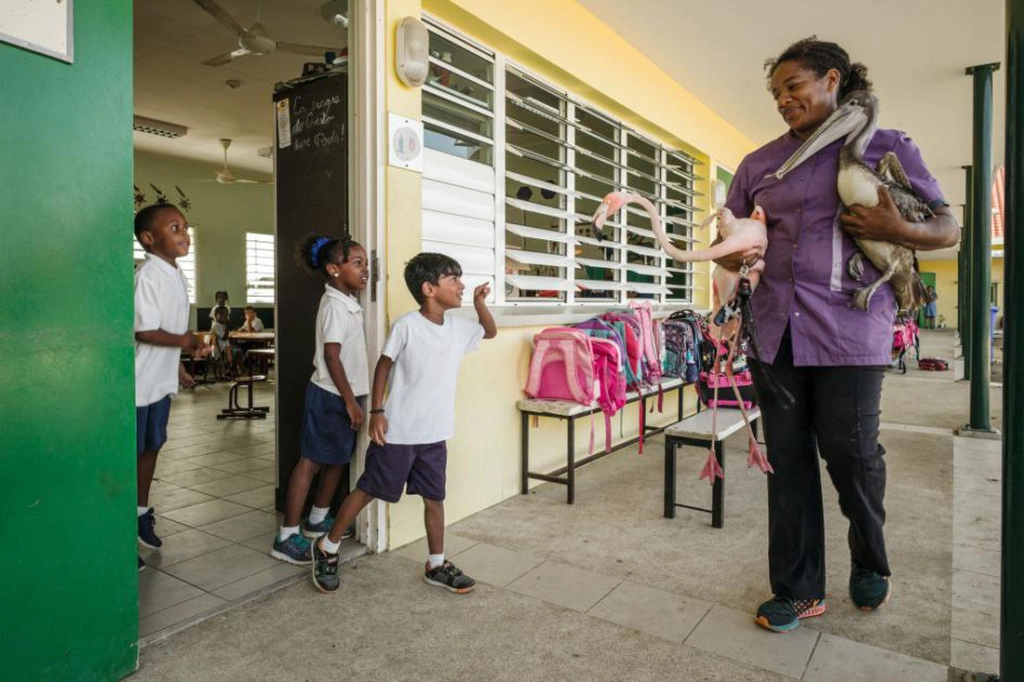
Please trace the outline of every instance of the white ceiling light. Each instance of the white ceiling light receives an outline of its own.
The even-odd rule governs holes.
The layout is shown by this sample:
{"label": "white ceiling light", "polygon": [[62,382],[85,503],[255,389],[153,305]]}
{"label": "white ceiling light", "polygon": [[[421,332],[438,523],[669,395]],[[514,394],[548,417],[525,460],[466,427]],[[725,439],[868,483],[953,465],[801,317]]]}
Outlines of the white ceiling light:
{"label": "white ceiling light", "polygon": [[321,13],[325,21],[332,24],[347,30],[349,22],[348,17],[348,4],[347,0],[330,0],[321,6]]}
{"label": "white ceiling light", "polygon": [[135,115],[133,119],[133,130],[158,136],[168,138],[177,138],[187,134],[188,128],[184,126],[139,116]]}

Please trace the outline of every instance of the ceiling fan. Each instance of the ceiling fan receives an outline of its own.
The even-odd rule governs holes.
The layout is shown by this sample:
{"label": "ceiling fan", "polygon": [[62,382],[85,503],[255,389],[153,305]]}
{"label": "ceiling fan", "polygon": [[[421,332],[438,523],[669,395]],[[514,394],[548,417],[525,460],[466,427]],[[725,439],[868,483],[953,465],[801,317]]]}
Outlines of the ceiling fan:
{"label": "ceiling fan", "polygon": [[227,157],[228,150],[233,140],[226,138],[221,138],[220,143],[223,149],[224,157],[223,167],[217,171],[213,179],[203,180],[201,182],[217,182],[221,184],[272,184],[272,181],[255,180],[236,177],[229,168]]}
{"label": "ceiling fan", "polygon": [[214,0],[194,0],[200,7],[233,32],[238,38],[239,48],[202,62],[208,66],[219,66],[228,63],[237,58],[252,54],[258,56],[271,54],[277,51],[323,57],[326,52],[341,53],[339,48],[276,41],[268,35],[257,14],[257,21],[246,30]]}

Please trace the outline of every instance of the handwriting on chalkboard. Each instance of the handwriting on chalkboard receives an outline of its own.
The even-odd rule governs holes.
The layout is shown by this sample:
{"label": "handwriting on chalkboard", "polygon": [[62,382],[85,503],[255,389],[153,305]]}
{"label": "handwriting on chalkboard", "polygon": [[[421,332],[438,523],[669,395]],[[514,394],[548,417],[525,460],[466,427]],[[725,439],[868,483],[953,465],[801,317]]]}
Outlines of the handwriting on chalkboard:
{"label": "handwriting on chalkboard", "polygon": [[345,135],[345,124],[342,120],[340,127],[336,121],[336,107],[342,107],[342,97],[336,94],[323,97],[308,98],[296,95],[291,101],[291,132],[293,149],[297,152],[309,149],[320,152],[343,144]]}

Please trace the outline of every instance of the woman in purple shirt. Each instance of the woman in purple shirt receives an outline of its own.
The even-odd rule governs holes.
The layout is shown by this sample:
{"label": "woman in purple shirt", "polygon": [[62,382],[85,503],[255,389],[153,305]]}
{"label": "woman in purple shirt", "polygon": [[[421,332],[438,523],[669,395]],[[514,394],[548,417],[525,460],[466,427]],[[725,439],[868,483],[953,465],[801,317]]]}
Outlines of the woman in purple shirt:
{"label": "woman in purple shirt", "polygon": [[[921,224],[904,221],[885,189],[874,209],[854,205],[844,212],[836,188],[840,140],[825,148],[779,181],[772,173],[829,117],[847,91],[871,88],[864,65],[851,63],[848,54],[838,45],[809,38],[793,44],[770,64],[770,91],[790,131],[747,156],[739,166],[726,204],[736,215],[749,216],[756,204],[766,209],[770,246],[764,255],[766,267],[751,302],[761,357],[752,365],[765,427],[769,459],[776,473],[768,477],[769,521],[769,572],[774,597],[758,607],[756,622],[778,633],[796,628],[801,618],[824,614],[826,592],[823,514],[818,452],[825,461],[844,515],[848,518],[851,559],[850,596],[859,609],[873,610],[888,602],[892,589],[884,539],[885,451],[878,441],[882,378],[889,360],[896,301],[888,284],[876,293],[867,312],[851,309],[852,293],[861,284],[850,279],[844,267],[856,248],[852,237],[895,242],[919,251],[955,245],[960,231],[916,145],[900,131],[878,129],[863,157],[873,167],[886,151],[897,154],[916,193],[929,203],[936,215]],[[766,387],[765,370],[795,398],[787,407]],[[749,253],[722,260],[720,264],[736,269],[757,254]],[[880,274],[867,263],[862,281],[871,282]]]}

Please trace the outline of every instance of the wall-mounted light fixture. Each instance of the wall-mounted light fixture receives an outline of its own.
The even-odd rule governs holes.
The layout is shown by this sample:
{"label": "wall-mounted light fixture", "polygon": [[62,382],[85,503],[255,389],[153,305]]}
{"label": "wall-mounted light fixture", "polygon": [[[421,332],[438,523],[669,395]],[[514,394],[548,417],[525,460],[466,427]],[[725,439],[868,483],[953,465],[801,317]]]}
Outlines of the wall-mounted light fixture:
{"label": "wall-mounted light fixture", "polygon": [[321,6],[320,11],[324,20],[343,29],[348,29],[349,22],[348,15],[348,0],[330,0]]}
{"label": "wall-mounted light fixture", "polygon": [[428,60],[429,36],[426,26],[418,19],[414,17],[406,17],[398,23],[396,39],[396,66],[397,74],[402,82],[411,87],[417,87],[423,85],[427,77],[429,66]]}

